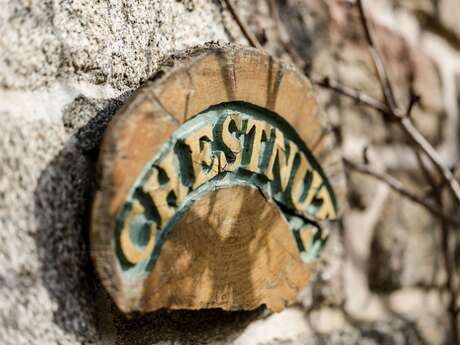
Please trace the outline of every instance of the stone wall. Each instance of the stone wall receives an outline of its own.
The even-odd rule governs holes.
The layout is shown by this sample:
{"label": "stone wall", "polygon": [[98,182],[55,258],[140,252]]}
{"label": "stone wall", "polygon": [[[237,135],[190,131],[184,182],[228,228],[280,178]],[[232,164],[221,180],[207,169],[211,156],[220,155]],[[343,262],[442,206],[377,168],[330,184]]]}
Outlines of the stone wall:
{"label": "stone wall", "polygon": [[[198,312],[162,312],[132,319],[122,316],[99,285],[88,255],[87,216],[100,140],[108,121],[133,90],[154,74],[162,59],[176,51],[213,41],[248,44],[221,1],[172,0],[132,1],[94,1],[9,0],[2,2],[0,16],[0,272],[0,343],[5,344],[352,344],[442,344],[449,341],[448,318],[444,305],[446,275],[440,257],[439,223],[418,206],[404,199],[373,179],[348,172],[349,204],[340,229],[332,234],[322,259],[322,270],[300,296],[297,303],[280,314],[270,315],[263,311],[228,313],[214,310]],[[373,26],[391,77],[397,87],[397,97],[404,104],[411,84],[422,99],[413,116],[418,127],[441,152],[446,162],[453,165],[458,159],[459,135],[458,109],[460,70],[460,29],[457,18],[460,12],[457,0],[427,1],[366,1],[373,18]],[[307,60],[311,75],[330,77],[379,97],[380,92],[354,7],[345,0],[282,0],[277,4],[293,45]],[[324,90],[317,89],[318,97],[340,135],[344,154],[359,161],[363,146],[370,145],[369,160],[395,175],[416,191],[424,192],[426,186],[406,137],[394,126],[384,121],[380,115]],[[241,16],[273,55],[288,60],[276,37],[276,31],[265,0],[247,1],[234,1]]]}

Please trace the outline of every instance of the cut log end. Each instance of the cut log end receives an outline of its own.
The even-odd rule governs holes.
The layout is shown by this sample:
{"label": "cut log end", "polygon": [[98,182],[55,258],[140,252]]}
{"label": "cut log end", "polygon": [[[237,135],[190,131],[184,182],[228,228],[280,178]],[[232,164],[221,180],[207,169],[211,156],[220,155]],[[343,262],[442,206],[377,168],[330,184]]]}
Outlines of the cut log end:
{"label": "cut log end", "polygon": [[324,116],[318,109],[308,80],[292,68],[274,60],[265,53],[252,49],[226,46],[197,52],[137,91],[113,119],[104,137],[98,167],[98,188],[94,199],[91,226],[91,249],[94,262],[102,282],[120,309],[125,312],[148,312],[164,308],[175,309],[220,308],[226,310],[253,310],[264,304],[273,311],[279,311],[295,300],[297,294],[308,282],[324,240],[318,226],[320,221],[336,219],[343,201],[344,175],[333,132],[329,130]]}
{"label": "cut log end", "polygon": [[246,187],[231,187],[214,191],[197,201],[178,224],[165,242],[160,256],[154,270],[145,283],[143,304],[146,309],[155,310],[162,308],[183,309],[221,308],[225,310],[252,310],[264,304],[273,311],[279,311],[292,302],[298,293],[307,284],[312,268],[305,264],[299,256],[295,240],[288,228],[286,221],[274,204],[266,200],[258,189]]}

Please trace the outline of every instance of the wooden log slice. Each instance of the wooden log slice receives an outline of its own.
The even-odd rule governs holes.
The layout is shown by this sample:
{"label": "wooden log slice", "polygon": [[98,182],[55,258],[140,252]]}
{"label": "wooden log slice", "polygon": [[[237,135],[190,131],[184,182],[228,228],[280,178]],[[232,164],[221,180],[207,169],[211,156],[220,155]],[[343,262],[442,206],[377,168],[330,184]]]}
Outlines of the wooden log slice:
{"label": "wooden log slice", "polygon": [[279,311],[294,300],[297,294],[308,282],[325,239],[325,222],[336,220],[343,200],[344,181],[340,155],[325,116],[319,111],[309,81],[292,67],[278,62],[265,53],[250,48],[209,46],[185,54],[168,62],[156,78],[137,91],[111,121],[103,140],[98,168],[98,183],[93,205],[91,225],[91,254],[102,282],[120,309],[126,313],[155,311],[162,308],[179,309],[221,308],[227,310],[250,310],[264,304],[273,311]]}

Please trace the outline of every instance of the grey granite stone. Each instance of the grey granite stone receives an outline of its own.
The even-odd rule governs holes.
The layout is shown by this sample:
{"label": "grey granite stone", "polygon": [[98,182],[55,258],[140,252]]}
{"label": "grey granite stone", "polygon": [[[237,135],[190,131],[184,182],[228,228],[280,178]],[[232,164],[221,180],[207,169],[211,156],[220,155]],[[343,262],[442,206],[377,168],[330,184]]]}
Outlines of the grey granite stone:
{"label": "grey granite stone", "polygon": [[154,72],[160,58],[172,51],[182,49],[209,41],[228,41],[227,31],[235,28],[224,28],[222,11],[216,2],[208,1],[204,2],[190,11],[187,3],[172,0],[164,1],[126,1],[122,0],[110,1],[56,1],[48,0],[24,1],[14,0],[3,2],[0,14],[0,85],[5,88],[26,89],[49,85],[61,78],[74,78],[97,84],[109,84],[123,91],[137,86]]}
{"label": "grey granite stone", "polygon": [[[26,1],[2,1],[0,16],[0,228],[0,344],[99,344],[103,342],[105,325],[98,309],[101,292],[89,258],[87,222],[99,144],[105,128],[111,117],[130,93],[155,72],[161,59],[171,52],[211,41],[228,41],[230,32],[243,41],[235,24],[230,22],[218,2],[209,1],[193,7],[193,1]],[[100,308],[112,308],[111,301],[105,301]]]}

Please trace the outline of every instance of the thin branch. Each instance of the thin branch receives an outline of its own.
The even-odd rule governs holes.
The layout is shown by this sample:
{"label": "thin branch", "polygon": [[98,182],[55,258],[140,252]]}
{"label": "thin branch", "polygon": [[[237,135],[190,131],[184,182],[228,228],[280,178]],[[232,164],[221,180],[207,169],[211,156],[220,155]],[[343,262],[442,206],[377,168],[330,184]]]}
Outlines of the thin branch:
{"label": "thin branch", "polygon": [[[441,247],[445,270],[446,270],[446,286],[450,294],[448,304],[448,311],[450,318],[450,326],[452,333],[451,337],[453,341],[453,344],[457,345],[459,341],[458,313],[457,308],[457,291],[455,281],[456,268],[455,265],[455,260],[453,260],[450,248],[450,242],[451,234],[449,230],[449,225],[445,219],[441,219]],[[436,198],[441,210],[443,207],[443,202],[441,192],[438,192]]]}
{"label": "thin branch", "polygon": [[[384,103],[364,93],[349,87],[344,86],[338,82],[327,77],[321,79],[317,79],[309,76],[313,84],[336,92],[351,98],[358,103],[365,105],[378,111],[387,116],[388,110]],[[281,20],[279,14],[275,0],[268,0],[271,15],[280,41],[284,48],[290,56],[294,63],[304,72],[306,64],[302,58],[292,46],[292,45]]]}
{"label": "thin branch", "polygon": [[277,33],[279,39],[283,47],[291,58],[293,62],[297,65],[300,70],[304,71],[306,66],[304,59],[300,56],[292,44],[289,36],[286,32],[286,30],[280,18],[278,9],[275,0],[268,0],[268,4],[271,16],[275,25],[275,29]]}
{"label": "thin branch", "polygon": [[385,173],[379,172],[373,169],[368,166],[357,163],[350,160],[344,157],[344,163],[350,168],[360,173],[368,175],[373,177],[387,184],[391,188],[403,196],[420,205],[439,218],[444,220],[456,226],[460,226],[460,220],[452,217],[446,214],[440,209],[433,205],[423,198],[409,191],[403,186],[401,182],[392,176]]}
{"label": "thin branch", "polygon": [[[358,7],[362,24],[364,29],[370,52],[373,61],[380,81],[386,102],[393,117],[399,120],[400,126],[413,142],[415,144],[422,150],[433,163],[448,184],[449,188],[459,203],[460,203],[460,185],[452,173],[443,163],[441,158],[437,152],[421,133],[416,129],[408,117],[401,116],[394,95],[392,87],[384,66],[383,61],[374,43],[369,27],[367,18],[363,7],[362,0],[357,0]],[[410,103],[408,107],[413,107]],[[408,112],[412,111],[408,108]]]}
{"label": "thin branch", "polygon": [[409,118],[405,117],[400,120],[401,127],[405,132],[411,139],[425,154],[432,162],[440,173],[441,173],[449,188],[459,203],[460,203],[460,185],[453,174],[451,170],[443,164],[442,160],[438,153],[426,139],[414,126]]}
{"label": "thin branch", "polygon": [[426,164],[423,160],[423,157],[419,150],[414,150],[415,155],[419,166],[423,174],[426,181],[431,187],[431,189],[430,194],[434,194],[432,193],[438,194],[440,189],[439,187],[440,187],[438,183],[436,182],[435,178],[430,171],[429,167]]}
{"label": "thin branch", "polygon": [[406,117],[410,117],[415,106],[415,105],[419,103],[421,99],[419,95],[415,94],[411,87],[409,102],[405,115]]}
{"label": "thin branch", "polygon": [[[441,174],[444,180],[458,202],[460,203],[460,185],[453,173],[448,167],[444,165],[441,158],[438,153],[426,139],[414,126],[409,117],[401,117],[388,108],[381,102],[364,93],[342,85],[336,81],[332,81],[325,77],[324,80],[314,82],[320,86],[326,88],[348,97],[362,104],[380,112],[385,116],[397,121],[400,126],[413,142],[430,160]],[[411,109],[408,108],[406,113],[410,114]]]}
{"label": "thin branch", "polygon": [[319,86],[333,91],[340,94],[348,97],[359,103],[369,107],[380,112],[385,116],[389,115],[388,109],[385,104],[374,98],[365,93],[350,87],[345,86],[338,82],[327,77],[318,80],[310,78],[314,84]]}
{"label": "thin branch", "polygon": [[426,181],[430,186],[430,188],[424,195],[431,198],[435,198],[436,202],[442,207],[442,199],[438,199],[441,197],[443,187],[445,186],[445,181],[443,180],[439,183],[437,182],[430,169],[427,165],[423,158],[422,153],[418,150],[414,150],[419,167],[423,174]]}
{"label": "thin branch", "polygon": [[357,0],[358,7],[361,21],[365,34],[366,40],[368,44],[369,50],[376,69],[379,80],[381,85],[385,100],[389,108],[396,114],[398,114],[398,108],[396,100],[394,94],[392,86],[384,65],[383,60],[374,42],[373,37],[369,28],[367,17],[363,5],[362,0]]}
{"label": "thin branch", "polygon": [[[397,120],[400,126],[413,142],[430,160],[435,166],[438,171],[442,174],[443,178],[456,199],[460,204],[460,185],[459,183],[450,169],[444,165],[441,158],[437,152],[421,133],[416,129],[408,117],[403,118],[396,114],[391,109],[387,109],[384,104],[362,92],[346,87],[335,81],[332,81],[327,78],[321,81],[312,81],[316,84],[320,86],[331,90],[348,97],[362,104],[380,112],[385,116]],[[406,113],[410,114],[411,109],[408,109]]]}
{"label": "thin branch", "polygon": [[232,16],[237,23],[244,35],[251,45],[251,46],[259,49],[263,49],[263,47],[255,36],[240,17],[230,0],[223,0],[225,3]]}

